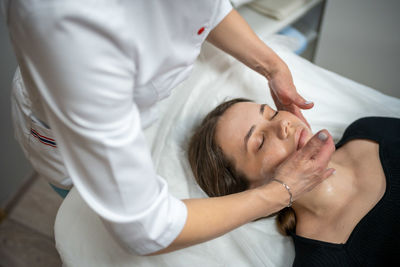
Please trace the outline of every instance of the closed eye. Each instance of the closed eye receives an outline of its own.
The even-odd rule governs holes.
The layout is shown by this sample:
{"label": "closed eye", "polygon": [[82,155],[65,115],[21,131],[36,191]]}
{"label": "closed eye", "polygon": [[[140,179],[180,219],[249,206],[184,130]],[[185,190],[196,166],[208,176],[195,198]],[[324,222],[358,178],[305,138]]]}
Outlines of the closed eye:
{"label": "closed eye", "polygon": [[[263,147],[265,140],[265,136],[263,133],[262,138],[262,142],[261,142],[259,147],[258,150],[261,150],[262,146]],[[271,120],[277,116],[279,112],[280,111],[275,111],[274,115],[271,117]]]}
{"label": "closed eye", "polygon": [[259,150],[262,148],[265,140],[265,137],[263,133],[262,137],[262,141],[258,149]]}
{"label": "closed eye", "polygon": [[275,111],[274,115],[271,117],[271,120],[276,116],[278,115],[279,111]]}

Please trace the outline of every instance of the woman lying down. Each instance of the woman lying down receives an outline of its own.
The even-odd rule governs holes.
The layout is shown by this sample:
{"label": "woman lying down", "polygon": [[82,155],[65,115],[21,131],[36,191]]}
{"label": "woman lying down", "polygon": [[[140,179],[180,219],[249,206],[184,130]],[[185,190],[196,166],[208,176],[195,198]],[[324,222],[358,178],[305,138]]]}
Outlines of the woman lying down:
{"label": "woman lying down", "polygon": [[[399,266],[400,260],[398,253],[400,249],[400,120],[395,118],[369,117],[354,121],[346,130],[342,138],[336,145],[336,149],[328,167],[336,168],[336,173],[309,192],[294,201],[292,206],[282,210],[275,216],[280,234],[292,236],[296,254],[293,266]],[[274,169],[295,151],[302,147],[312,136],[310,129],[294,115],[285,111],[275,111],[267,105],[256,104],[245,99],[234,99],[220,105],[208,114],[196,131],[190,142],[189,153],[189,160],[196,179],[201,188],[211,197],[226,195],[253,188],[266,183],[279,181],[274,180]]]}

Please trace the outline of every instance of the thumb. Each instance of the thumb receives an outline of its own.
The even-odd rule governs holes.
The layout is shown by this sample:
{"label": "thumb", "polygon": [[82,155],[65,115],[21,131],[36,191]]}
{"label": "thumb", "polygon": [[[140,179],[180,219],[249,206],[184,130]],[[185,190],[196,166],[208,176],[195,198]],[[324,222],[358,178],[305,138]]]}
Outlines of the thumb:
{"label": "thumb", "polygon": [[303,148],[301,148],[301,152],[303,153],[303,157],[307,160],[309,159],[313,159],[319,164],[323,165],[329,161],[332,154],[335,150],[334,142],[331,136],[327,130],[321,130],[313,136]]}
{"label": "thumb", "polygon": [[297,106],[302,109],[311,109],[314,105],[315,104],[311,101],[308,101],[303,98],[302,96],[297,93],[293,100],[293,103]]}

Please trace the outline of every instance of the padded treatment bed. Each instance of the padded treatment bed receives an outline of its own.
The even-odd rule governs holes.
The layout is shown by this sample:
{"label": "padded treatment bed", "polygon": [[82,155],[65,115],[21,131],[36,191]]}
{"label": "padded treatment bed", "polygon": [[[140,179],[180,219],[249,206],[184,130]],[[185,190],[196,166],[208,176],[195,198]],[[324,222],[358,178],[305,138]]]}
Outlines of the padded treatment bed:
{"label": "padded treatment bed", "polygon": [[[217,239],[178,251],[162,255],[149,257],[130,255],[120,248],[106,230],[98,217],[84,202],[74,187],[59,208],[55,224],[55,235],[57,249],[65,266],[175,266],[206,267],[219,266],[291,266],[294,256],[294,250],[291,238],[281,236],[276,229],[274,218],[268,218],[249,223]],[[266,103],[274,107],[266,79],[226,54],[206,43],[196,63],[190,78],[173,90],[171,96],[160,103],[160,120],[145,131],[152,154],[155,167],[160,175],[167,180],[170,192],[178,198],[197,198],[206,196],[195,182],[186,155],[188,141],[192,130],[210,110],[223,101],[237,97],[249,98],[259,103]],[[303,112],[314,132],[326,128],[333,135],[335,142],[340,138],[346,126],[358,118],[366,116],[383,116],[400,117],[400,99],[387,96],[373,89],[355,82],[323,69],[301,58],[283,46],[270,43],[266,41],[282,58],[288,65],[292,73],[297,90],[308,100],[314,101],[314,108]]]}

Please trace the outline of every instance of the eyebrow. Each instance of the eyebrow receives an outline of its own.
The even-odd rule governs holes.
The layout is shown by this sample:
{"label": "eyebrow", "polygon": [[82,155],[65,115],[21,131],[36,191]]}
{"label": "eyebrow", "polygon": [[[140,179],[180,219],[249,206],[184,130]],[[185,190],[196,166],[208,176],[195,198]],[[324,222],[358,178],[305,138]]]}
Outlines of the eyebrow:
{"label": "eyebrow", "polygon": [[260,107],[260,114],[263,115],[266,104],[262,104]]}
{"label": "eyebrow", "polygon": [[[252,125],[251,127],[244,138],[244,145],[246,153],[248,149],[247,147],[248,141],[252,134],[255,128],[255,125]],[[262,116],[263,115],[266,104],[262,104],[261,106],[260,104],[260,108],[259,112]]]}
{"label": "eyebrow", "polygon": [[246,153],[247,151],[247,147],[248,141],[253,132],[255,128],[255,125],[252,125],[252,126],[244,138],[244,144]]}

